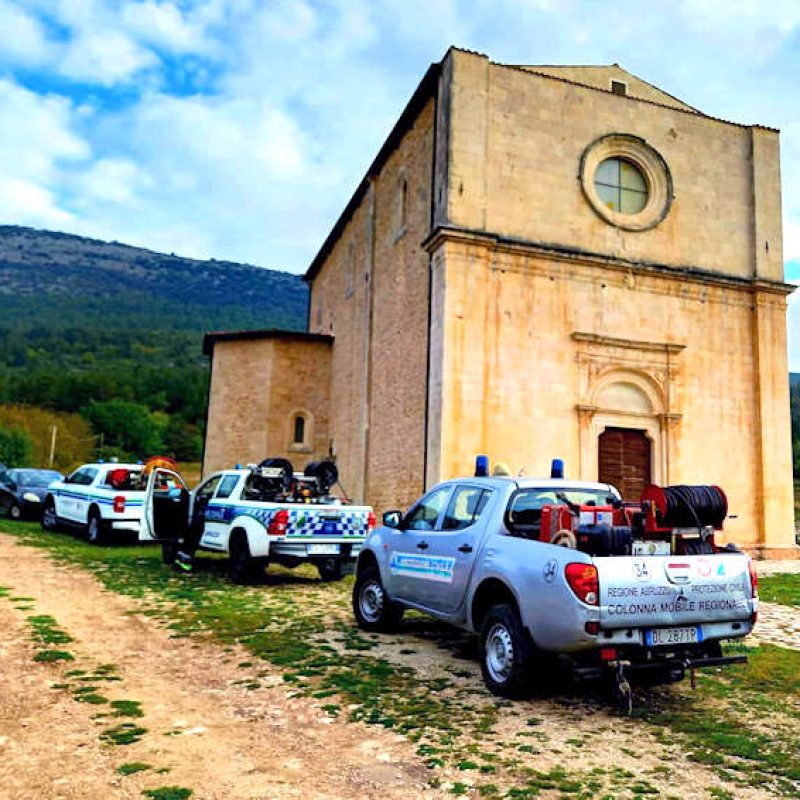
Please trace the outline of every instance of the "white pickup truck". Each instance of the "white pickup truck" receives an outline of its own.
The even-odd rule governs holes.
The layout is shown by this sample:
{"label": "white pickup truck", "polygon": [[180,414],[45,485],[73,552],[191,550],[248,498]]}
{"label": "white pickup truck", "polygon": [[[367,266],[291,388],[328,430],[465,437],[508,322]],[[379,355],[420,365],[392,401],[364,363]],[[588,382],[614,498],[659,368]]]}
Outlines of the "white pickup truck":
{"label": "white pickup truck", "polygon": [[78,527],[84,530],[89,541],[94,544],[100,544],[112,534],[138,532],[140,525],[144,497],[143,464],[107,462],[85,463],[62,480],[51,484],[44,500],[42,515],[42,525],[45,530],[53,531],[64,525]]}
{"label": "white pickup truck", "polygon": [[720,642],[747,636],[755,623],[758,608],[756,572],[749,557],[733,548],[709,549],[700,556],[668,549],[655,555],[627,541],[621,554],[593,555],[576,548],[585,532],[597,539],[638,536],[637,528],[579,527],[570,547],[540,540],[539,516],[554,503],[601,511],[621,502],[615,489],[604,484],[554,479],[472,477],[440,483],[406,512],[386,512],[383,525],[370,534],[359,557],[353,593],[353,612],[360,628],[377,632],[395,627],[406,608],[416,609],[479,635],[483,677],[491,692],[512,697],[526,692],[539,668],[557,659],[568,664],[577,678],[612,677],[621,702],[630,705],[629,673],[647,674],[650,681],[665,682],[682,678],[687,670],[744,661],[744,656],[724,656]]}
{"label": "white pickup truck", "polygon": [[294,473],[287,461],[276,466],[253,466],[220,471],[210,475],[190,493],[181,476],[173,469],[158,466],[149,473],[139,536],[140,541],[161,541],[165,563],[173,563],[180,549],[189,548],[230,554],[229,573],[233,583],[248,583],[271,562],[292,568],[304,563],[314,563],[323,581],[338,580],[351,571],[365,539],[377,522],[371,507],[346,504],[326,494],[335,480],[330,471],[333,465],[326,461],[328,469],[316,470],[314,475]]}

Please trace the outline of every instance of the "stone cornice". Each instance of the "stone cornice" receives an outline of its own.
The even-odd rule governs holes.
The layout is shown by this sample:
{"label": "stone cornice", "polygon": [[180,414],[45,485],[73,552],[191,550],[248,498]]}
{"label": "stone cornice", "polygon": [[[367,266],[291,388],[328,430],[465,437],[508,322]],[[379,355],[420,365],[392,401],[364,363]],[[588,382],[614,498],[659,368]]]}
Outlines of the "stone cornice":
{"label": "stone cornice", "polygon": [[635,350],[665,352],[675,355],[685,349],[686,345],[666,342],[654,342],[613,337],[585,332],[576,331],[571,335],[574,341],[596,344],[608,347],[619,347],[629,350]]}
{"label": "stone cornice", "polygon": [[787,296],[798,288],[793,285],[756,277],[742,277],[724,274],[694,266],[678,267],[650,261],[638,261],[600,254],[558,244],[513,238],[454,226],[439,226],[422,243],[422,247],[431,254],[445,243],[455,243],[471,246],[481,246],[495,252],[527,256],[536,256],[553,261],[575,264],[614,271],[669,278],[678,278],[690,283],[748,290],[752,292]]}

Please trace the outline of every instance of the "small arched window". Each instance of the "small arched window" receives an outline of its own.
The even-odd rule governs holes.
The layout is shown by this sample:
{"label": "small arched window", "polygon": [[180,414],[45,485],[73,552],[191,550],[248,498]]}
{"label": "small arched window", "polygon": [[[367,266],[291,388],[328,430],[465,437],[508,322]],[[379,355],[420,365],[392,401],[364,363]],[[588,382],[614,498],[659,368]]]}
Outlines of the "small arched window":
{"label": "small arched window", "polygon": [[294,419],[294,427],[293,444],[305,444],[305,418],[301,415],[296,415]]}
{"label": "small arched window", "polygon": [[399,180],[396,204],[395,237],[395,241],[405,234],[408,220],[408,181],[403,175]]}

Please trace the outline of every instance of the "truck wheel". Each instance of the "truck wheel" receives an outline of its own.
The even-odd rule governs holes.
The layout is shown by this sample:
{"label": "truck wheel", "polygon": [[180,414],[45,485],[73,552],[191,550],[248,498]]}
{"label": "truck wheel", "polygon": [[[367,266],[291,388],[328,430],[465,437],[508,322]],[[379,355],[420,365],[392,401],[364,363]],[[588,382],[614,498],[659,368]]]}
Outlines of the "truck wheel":
{"label": "truck wheel", "polygon": [[382,585],[378,571],[374,569],[367,569],[358,574],[353,588],[352,601],[354,614],[358,627],[366,631],[387,632],[395,629],[401,620],[405,609],[400,605],[390,600]]}
{"label": "truck wheel", "polygon": [[54,532],[58,530],[59,526],[59,521],[56,513],[55,504],[53,498],[49,497],[46,501],[44,506],[41,525],[43,529],[49,532]]}
{"label": "truck wheel", "polygon": [[525,633],[517,612],[507,604],[494,605],[486,615],[480,634],[480,653],[482,674],[486,686],[493,694],[509,698],[520,698],[526,694],[532,651],[531,642]]}
{"label": "truck wheel", "polygon": [[99,512],[95,509],[90,509],[86,530],[87,534],[87,540],[92,544],[99,545],[103,543],[105,538],[105,533],[104,524]]}
{"label": "truck wheel", "polygon": [[328,582],[339,581],[345,576],[345,567],[344,562],[340,559],[327,559],[317,563],[317,567],[321,581]]}
{"label": "truck wheel", "polygon": [[229,573],[229,577],[232,583],[239,585],[245,585],[253,582],[256,576],[256,563],[251,555],[248,542],[246,536],[240,535],[233,538],[230,548]]}

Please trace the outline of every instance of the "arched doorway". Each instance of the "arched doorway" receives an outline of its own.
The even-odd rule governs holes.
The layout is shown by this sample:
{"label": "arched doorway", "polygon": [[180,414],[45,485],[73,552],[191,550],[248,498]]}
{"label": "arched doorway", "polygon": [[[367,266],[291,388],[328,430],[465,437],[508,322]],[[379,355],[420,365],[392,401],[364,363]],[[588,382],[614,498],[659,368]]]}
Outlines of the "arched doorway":
{"label": "arched doorway", "polygon": [[642,495],[644,488],[652,482],[652,450],[651,441],[644,430],[615,427],[606,427],[598,438],[598,480],[613,485],[619,490],[624,500],[638,502]]}

